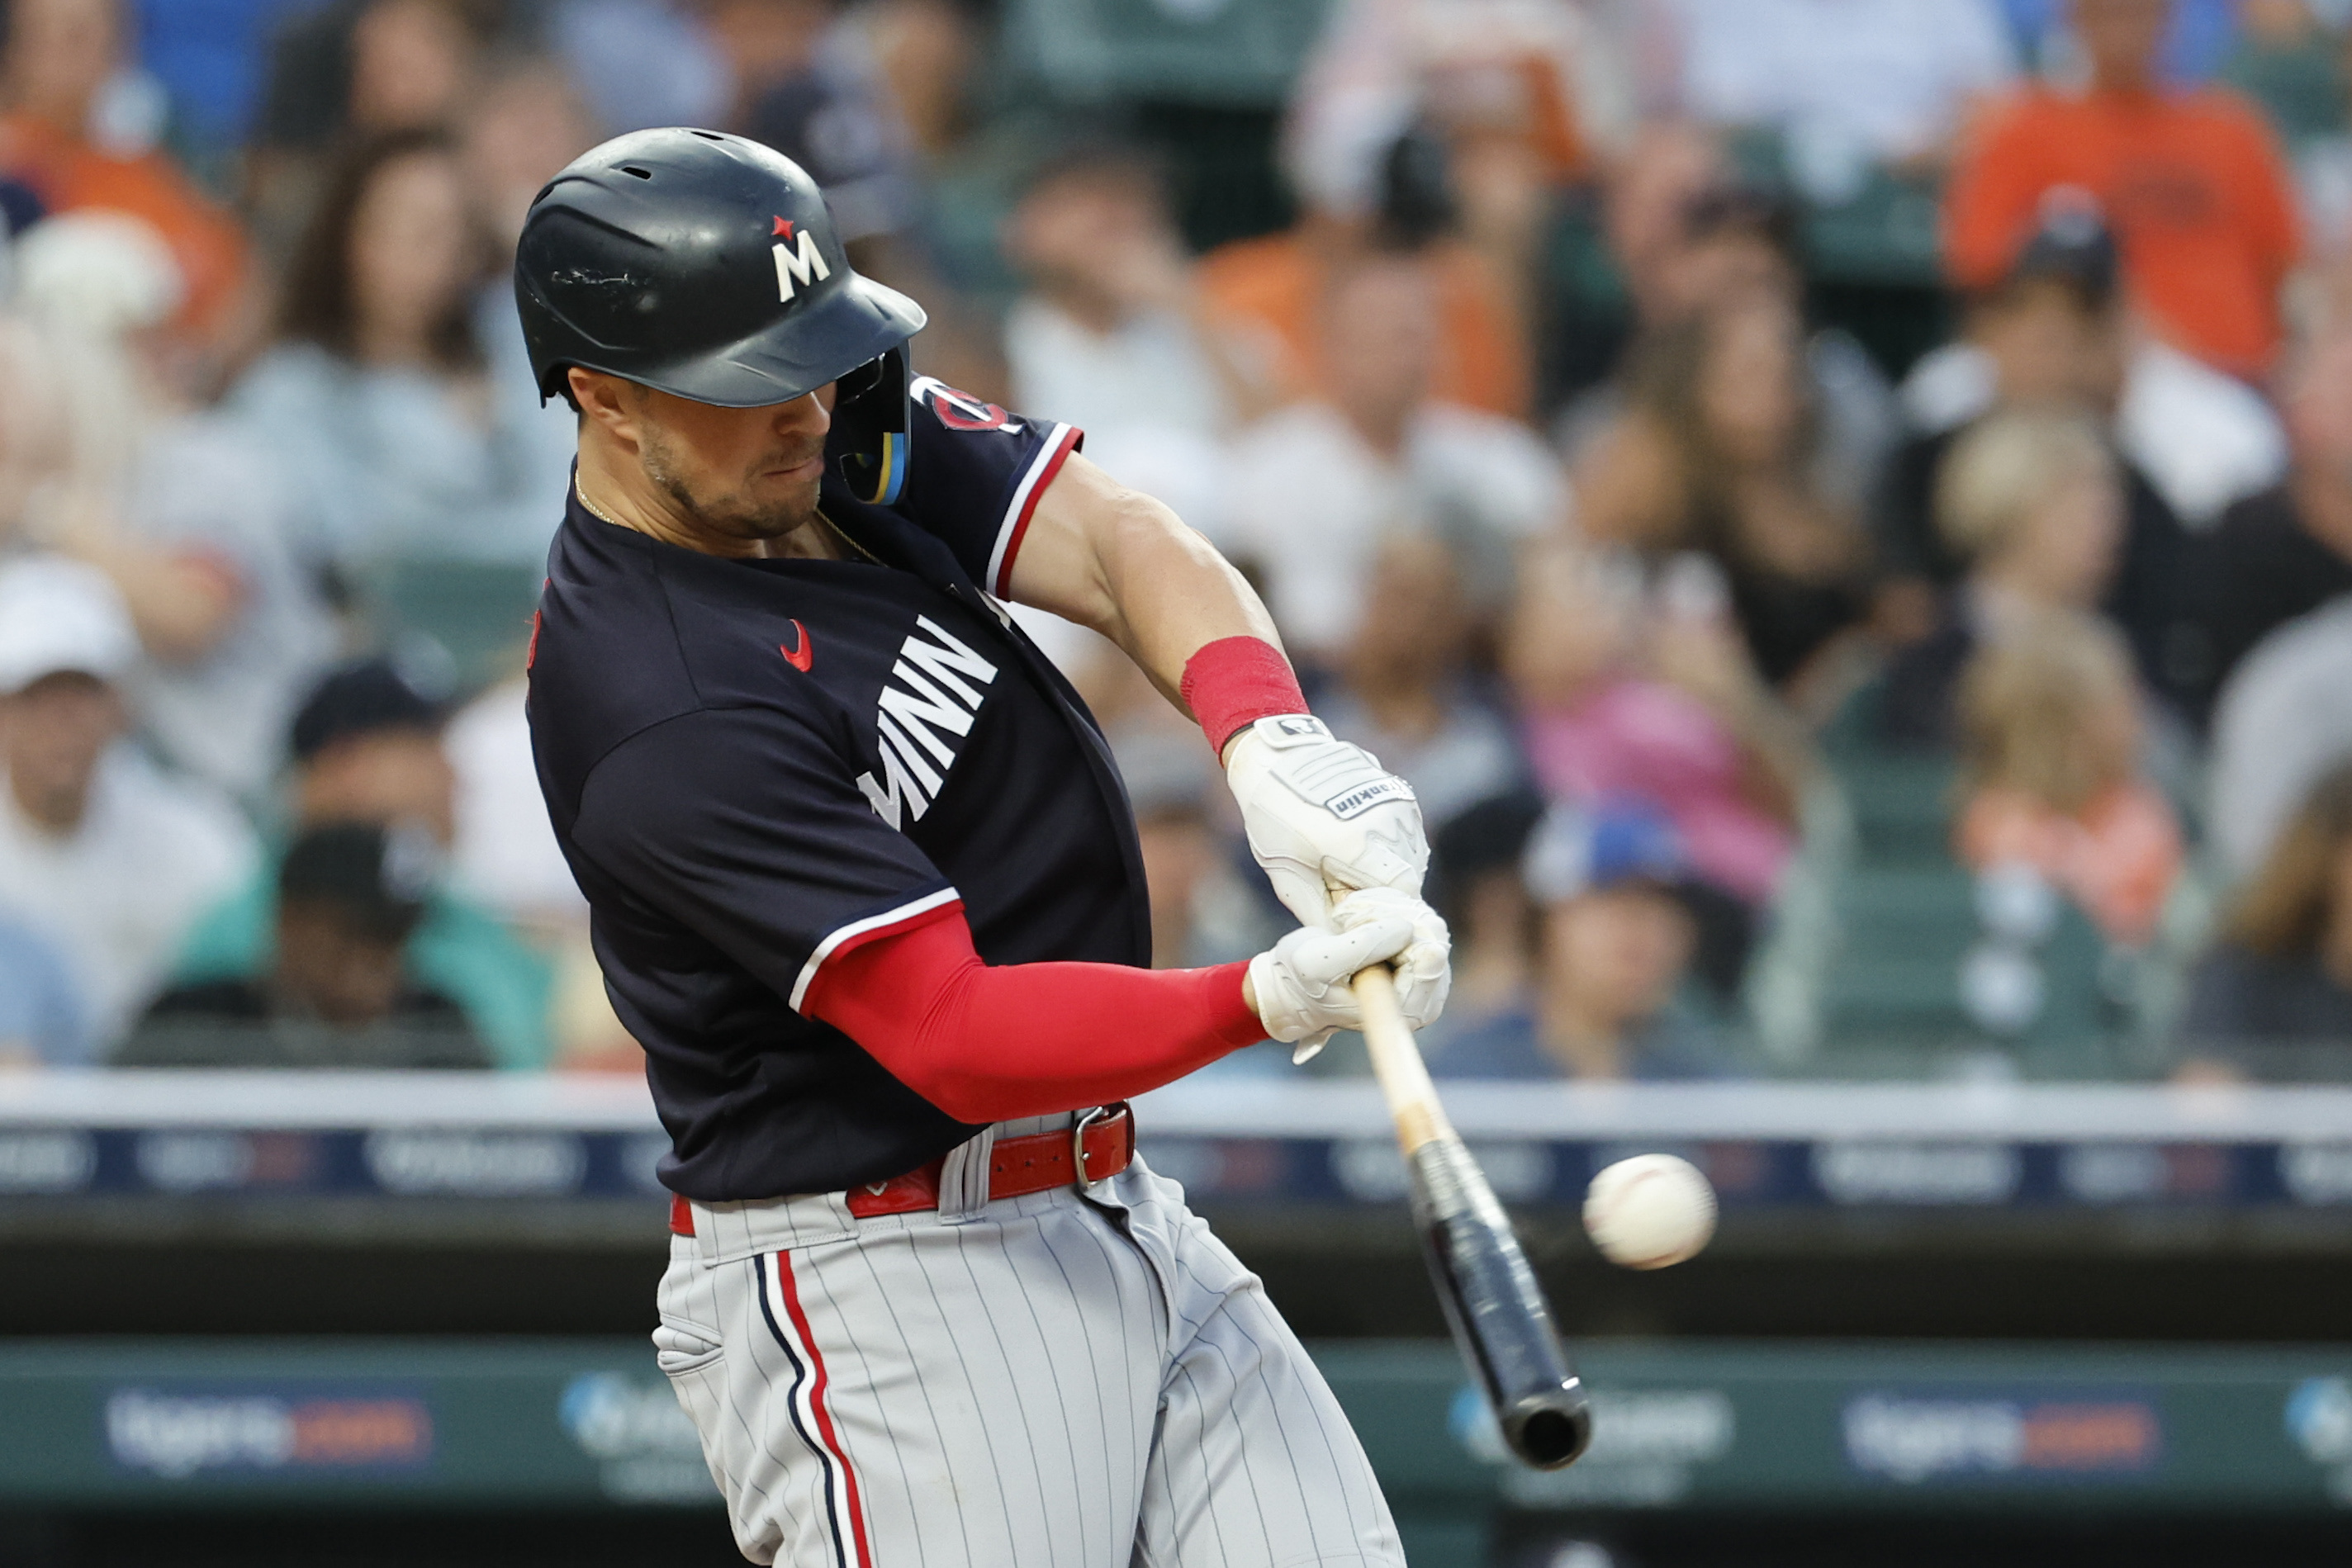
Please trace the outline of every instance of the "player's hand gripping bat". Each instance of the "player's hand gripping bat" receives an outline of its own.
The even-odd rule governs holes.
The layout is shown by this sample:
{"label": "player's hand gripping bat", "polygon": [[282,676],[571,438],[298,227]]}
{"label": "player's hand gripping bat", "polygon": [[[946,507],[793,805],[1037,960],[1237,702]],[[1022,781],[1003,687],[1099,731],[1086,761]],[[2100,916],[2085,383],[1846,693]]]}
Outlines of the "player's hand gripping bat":
{"label": "player's hand gripping bat", "polygon": [[1591,1420],[1582,1386],[1556,1332],[1547,1301],[1492,1188],[1447,1119],[1398,1002],[1390,967],[1378,964],[1357,974],[1353,981],[1371,1061],[1395,1126],[1410,1176],[1412,1208],[1438,1296],[1458,1347],[1479,1380],[1510,1451],[1533,1467],[1556,1469],[1573,1462],[1590,1445]]}

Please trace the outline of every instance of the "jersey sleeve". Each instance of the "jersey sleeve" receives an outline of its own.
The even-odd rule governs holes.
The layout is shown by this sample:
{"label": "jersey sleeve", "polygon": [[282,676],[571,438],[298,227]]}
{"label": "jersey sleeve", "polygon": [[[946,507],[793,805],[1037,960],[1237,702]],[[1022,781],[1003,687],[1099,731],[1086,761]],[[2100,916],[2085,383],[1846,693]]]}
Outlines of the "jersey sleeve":
{"label": "jersey sleeve", "polygon": [[894,510],[949,546],[973,580],[995,597],[1004,598],[1024,534],[1044,492],[1069,455],[1082,444],[1083,434],[1070,424],[1026,419],[948,386],[933,377],[917,377],[910,389],[910,435],[905,486]]}
{"label": "jersey sleeve", "polygon": [[961,897],[915,843],[877,816],[831,744],[805,717],[780,709],[747,707],[695,711],[645,730],[605,756],[589,775],[572,832],[573,846],[635,898],[689,927],[800,1010],[812,982],[827,963],[872,940],[959,912]]}

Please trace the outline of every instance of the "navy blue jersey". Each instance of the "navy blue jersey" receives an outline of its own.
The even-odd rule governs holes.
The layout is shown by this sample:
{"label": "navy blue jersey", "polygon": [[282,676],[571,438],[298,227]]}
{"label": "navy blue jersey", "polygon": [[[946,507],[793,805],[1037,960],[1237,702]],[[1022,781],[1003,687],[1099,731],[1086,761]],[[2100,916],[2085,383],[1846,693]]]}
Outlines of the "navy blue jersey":
{"label": "navy blue jersey", "polygon": [[1078,438],[1071,427],[1025,422],[927,380],[919,382],[902,497],[889,508],[861,505],[828,477],[822,508],[863,553],[853,559],[733,560],[692,552],[601,520],[572,499],[551,552],[532,658],[530,713],[540,776],[558,839],[592,907],[594,946],[619,1018],[646,1050],[652,1093],[675,1146],[659,1169],[671,1188],[706,1202],[837,1190],[914,1169],[975,1132],[926,1102],[841,1032],[797,1010],[824,962],[961,901],[981,956],[993,965],[1060,959],[1148,964],[1150,919],[1131,817],[1109,752],[1079,700],[996,605],[1038,496]]}

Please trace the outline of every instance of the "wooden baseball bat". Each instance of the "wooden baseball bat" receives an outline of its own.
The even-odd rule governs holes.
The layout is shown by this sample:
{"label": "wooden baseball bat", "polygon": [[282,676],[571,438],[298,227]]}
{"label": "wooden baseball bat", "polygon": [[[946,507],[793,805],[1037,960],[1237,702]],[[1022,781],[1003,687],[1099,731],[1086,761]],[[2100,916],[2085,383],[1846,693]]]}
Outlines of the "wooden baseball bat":
{"label": "wooden baseball bat", "polygon": [[1557,1333],[1548,1303],[1507,1217],[1486,1177],[1450,1124],[1399,1004],[1391,969],[1381,964],[1357,973],[1352,983],[1373,1068],[1395,1125],[1409,1175],[1412,1213],[1435,1289],[1456,1344],[1481,1385],[1511,1451],[1529,1465],[1547,1469],[1566,1467],[1584,1452],[1591,1440],[1591,1419],[1580,1381]]}

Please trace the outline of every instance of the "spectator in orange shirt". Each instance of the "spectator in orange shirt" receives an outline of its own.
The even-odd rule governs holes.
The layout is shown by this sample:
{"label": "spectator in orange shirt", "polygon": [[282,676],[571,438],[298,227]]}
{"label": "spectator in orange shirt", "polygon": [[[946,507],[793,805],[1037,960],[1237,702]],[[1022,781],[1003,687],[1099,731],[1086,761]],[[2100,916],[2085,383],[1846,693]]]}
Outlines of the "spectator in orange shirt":
{"label": "spectator in orange shirt", "polygon": [[1284,137],[1284,164],[1307,213],[1289,232],[1230,244],[1206,257],[1199,279],[1213,317],[1261,361],[1267,399],[1276,402],[1330,395],[1328,358],[1317,328],[1330,281],[1364,247],[1424,249],[1437,285],[1441,338],[1432,395],[1450,404],[1524,420],[1534,398],[1533,340],[1540,310],[1538,262],[1556,190],[1592,175],[1601,152],[1625,140],[1635,119],[1620,29],[1586,5],[1501,0],[1336,0],[1295,87]]}
{"label": "spectator in orange shirt", "polygon": [[1945,240],[1948,270],[1960,288],[1981,291],[1999,282],[2038,225],[2045,195],[2063,186],[2086,191],[2097,202],[2120,242],[2126,284],[2156,330],[2173,344],[2235,374],[2256,377],[2268,368],[2281,341],[2280,292],[2302,245],[2291,179],[2272,135],[2253,109],[2220,89],[2172,89],[2159,83],[2156,66],[2169,8],[2164,0],[2074,0],[2073,20],[2090,66],[2090,86],[2077,93],[2035,87],[1990,116],[1959,158],[1947,198]]}
{"label": "spectator in orange shirt", "polygon": [[30,186],[52,214],[85,208],[113,208],[143,219],[164,236],[188,287],[177,325],[189,338],[216,344],[229,328],[247,274],[245,240],[232,217],[210,202],[161,151],[119,152],[93,142],[89,133],[93,100],[121,57],[123,26],[118,0],[13,0],[6,9],[5,56],[0,63],[0,172]]}
{"label": "spectator in orange shirt", "polygon": [[1453,233],[1457,219],[1443,171],[1444,152],[1433,141],[1418,134],[1400,140],[1385,161],[1380,212],[1370,218],[1311,208],[1290,231],[1226,244],[1203,257],[1197,277],[1208,320],[1231,346],[1234,360],[1255,382],[1252,402],[1273,406],[1328,394],[1331,371],[1320,327],[1322,305],[1335,280],[1366,254],[1403,249],[1422,255],[1436,287],[1440,330],[1432,394],[1439,402],[1517,419],[1528,416],[1533,396],[1533,366],[1512,294],[1483,255]]}

